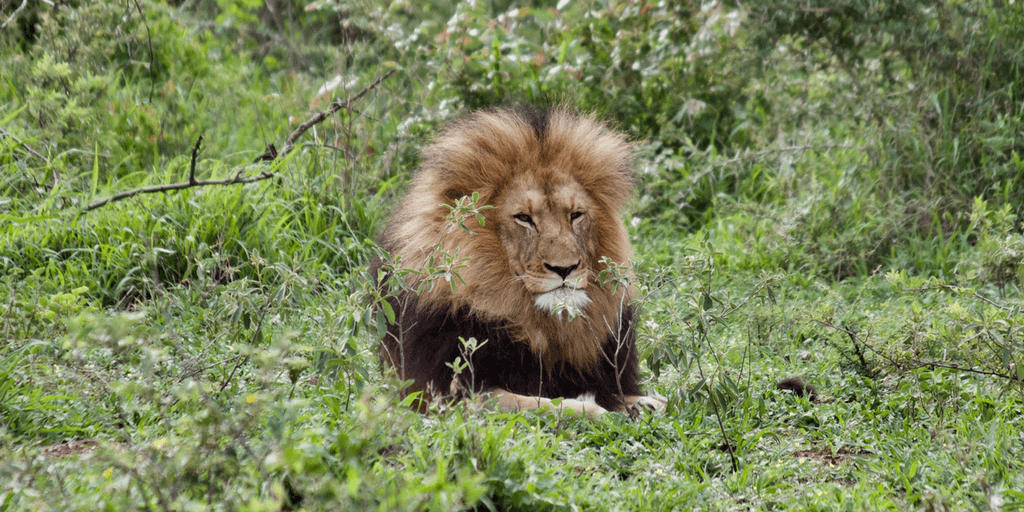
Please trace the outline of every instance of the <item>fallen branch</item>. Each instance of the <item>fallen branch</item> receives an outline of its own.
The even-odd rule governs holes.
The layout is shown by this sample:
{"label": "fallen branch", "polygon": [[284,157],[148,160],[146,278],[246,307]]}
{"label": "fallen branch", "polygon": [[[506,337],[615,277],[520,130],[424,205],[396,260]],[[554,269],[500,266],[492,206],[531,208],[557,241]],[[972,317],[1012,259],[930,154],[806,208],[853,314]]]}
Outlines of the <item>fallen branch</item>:
{"label": "fallen branch", "polygon": [[[203,136],[199,135],[192,149],[188,181],[179,183],[157,185],[139,188],[122,192],[90,204],[83,209],[83,213],[91,211],[110,203],[142,194],[156,193],[205,186],[242,184],[255,182],[275,177],[277,172],[266,170],[255,176],[241,176],[244,169],[231,178],[219,180],[199,180],[195,178],[196,163]],[[302,124],[286,138],[284,147],[279,153],[272,144],[268,145],[266,152],[259,156],[256,161],[270,161],[286,156],[294,149],[296,140],[312,127],[328,118],[342,108],[351,109],[351,105],[381,83],[385,79],[395,72],[391,70],[376,79],[353,96],[343,100],[335,100],[326,111],[319,112]]]}
{"label": "fallen branch", "polygon": [[[867,358],[866,352],[872,352],[894,364],[896,363],[884,354],[873,347],[865,340],[860,339],[856,332],[850,328],[834,323],[831,318],[823,318],[816,321],[829,329],[846,334],[849,338],[853,347],[853,356],[844,349],[837,346],[843,359],[859,366],[859,369],[862,374],[873,378],[877,375],[877,371],[871,368],[872,364]],[[870,331],[865,338],[870,339]]]}
{"label": "fallen branch", "polygon": [[274,177],[276,173],[267,171],[255,176],[243,176],[239,173],[235,177],[219,180],[195,180],[195,173],[196,160],[203,136],[199,136],[192,150],[189,177],[187,182],[149,186],[122,192],[84,207],[83,212],[88,212],[101,207],[107,204],[141,194],[156,193],[204,186],[223,185],[229,185],[256,182]]}

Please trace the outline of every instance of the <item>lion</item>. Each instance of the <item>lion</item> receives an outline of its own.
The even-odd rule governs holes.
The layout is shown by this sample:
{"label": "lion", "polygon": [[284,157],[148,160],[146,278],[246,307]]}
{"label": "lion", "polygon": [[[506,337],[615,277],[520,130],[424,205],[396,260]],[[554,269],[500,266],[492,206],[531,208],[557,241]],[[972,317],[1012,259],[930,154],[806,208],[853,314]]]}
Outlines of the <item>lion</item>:
{"label": "lion", "polygon": [[[598,280],[608,261],[628,267],[632,255],[626,231],[618,213],[627,200],[633,183],[632,148],[625,136],[593,118],[557,106],[545,111],[505,108],[477,111],[448,124],[432,145],[423,150],[423,161],[411,190],[402,201],[382,237],[381,246],[404,272],[406,286],[394,291],[387,302],[395,315],[380,348],[385,370],[393,369],[399,378],[414,381],[407,392],[420,391],[426,400],[449,389],[454,395],[494,396],[501,411],[546,408],[571,410],[593,417],[611,411],[633,414],[666,407],[664,398],[643,395],[639,386],[635,340],[635,313],[630,289]],[[481,223],[470,216],[461,230],[454,226],[450,209],[476,194]],[[456,258],[450,267],[461,267],[440,280],[424,271],[432,264],[436,268],[445,256]],[[380,260],[370,269],[375,278],[384,279]],[[465,339],[478,341],[468,351]],[[457,360],[467,367],[456,374]]]}

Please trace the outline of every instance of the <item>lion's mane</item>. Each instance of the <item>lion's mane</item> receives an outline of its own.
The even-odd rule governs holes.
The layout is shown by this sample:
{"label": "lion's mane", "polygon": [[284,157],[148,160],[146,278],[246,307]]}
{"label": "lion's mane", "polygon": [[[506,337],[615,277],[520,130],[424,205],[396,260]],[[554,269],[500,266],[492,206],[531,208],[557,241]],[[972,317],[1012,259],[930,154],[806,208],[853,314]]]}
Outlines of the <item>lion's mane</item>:
{"label": "lion's mane", "polygon": [[[423,150],[424,159],[414,185],[397,210],[382,238],[382,246],[403,269],[423,270],[433,254],[436,265],[438,244],[447,253],[470,258],[459,273],[455,291],[442,279],[429,290],[416,294],[417,279],[407,279],[408,288],[389,299],[397,317],[382,344],[382,357],[386,365],[395,368],[401,377],[414,380],[414,390],[448,390],[454,374],[448,364],[462,355],[459,337],[487,342],[469,358],[472,368],[461,375],[460,386],[482,392],[499,387],[514,393],[552,398],[592,393],[597,403],[607,409],[621,409],[621,395],[639,395],[630,291],[627,287],[600,286],[595,277],[604,268],[601,257],[627,265],[631,256],[627,233],[618,212],[628,199],[633,180],[631,149],[624,136],[592,118],[559,107],[543,112],[519,109],[497,108],[472,113],[447,125],[433,145]],[[569,176],[581,185],[593,207],[594,240],[588,240],[584,262],[592,271],[588,291],[590,301],[572,321],[536,307],[533,297],[515,277],[497,231],[503,222],[510,222],[494,209],[483,210],[483,226],[471,217],[465,221],[472,233],[453,227],[442,204],[454,204],[466,195],[479,194],[479,205],[493,204],[518,175],[529,173],[541,184]]]}

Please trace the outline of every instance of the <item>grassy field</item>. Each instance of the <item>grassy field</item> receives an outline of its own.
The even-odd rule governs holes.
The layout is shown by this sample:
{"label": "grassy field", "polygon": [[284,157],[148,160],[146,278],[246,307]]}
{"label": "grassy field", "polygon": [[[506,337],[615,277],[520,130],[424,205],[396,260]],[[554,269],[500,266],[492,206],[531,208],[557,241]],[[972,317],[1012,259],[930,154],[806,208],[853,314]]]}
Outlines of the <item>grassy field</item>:
{"label": "grassy field", "polygon": [[[789,7],[768,2],[683,4],[601,0],[590,2],[360,3],[227,0],[0,3],[0,510],[1021,510],[1024,498],[1024,13],[1015,1],[865,3],[849,0]],[[612,413],[592,422],[557,414],[505,414],[444,403],[421,415],[403,405],[396,382],[381,375],[376,346],[387,322],[366,272],[380,233],[415,172],[421,150],[445,121],[484,105],[565,103],[600,114],[636,141],[637,187],[629,210],[622,212],[636,251],[642,382],[669,399],[668,411],[634,420]],[[191,179],[224,182],[106,199],[139,189],[188,183]],[[812,397],[777,384],[796,376],[817,390]],[[352,99],[317,123],[314,115],[347,98]]]}

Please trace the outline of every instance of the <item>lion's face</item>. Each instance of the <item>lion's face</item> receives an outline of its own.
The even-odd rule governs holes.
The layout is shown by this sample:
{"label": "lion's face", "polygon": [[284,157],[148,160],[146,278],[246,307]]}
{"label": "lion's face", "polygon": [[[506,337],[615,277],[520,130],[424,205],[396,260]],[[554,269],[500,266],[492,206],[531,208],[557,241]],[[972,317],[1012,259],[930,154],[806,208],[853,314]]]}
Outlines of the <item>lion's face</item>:
{"label": "lion's face", "polygon": [[[415,183],[385,234],[383,245],[409,269],[422,272],[429,261],[438,261],[439,251],[466,259],[453,286],[429,286],[419,298],[420,303],[457,310],[467,308],[483,320],[507,322],[519,328],[521,336],[539,351],[582,364],[598,357],[599,344],[584,344],[577,339],[598,339],[615,324],[629,290],[598,284],[604,256],[619,264],[628,264],[631,258],[628,235],[617,212],[627,202],[632,184],[631,149],[624,136],[590,117],[555,108],[539,117],[508,109],[494,109],[471,114],[450,124],[434,144],[424,149],[424,161]],[[480,204],[494,207],[483,211],[484,225],[472,224],[472,232],[452,228],[447,206],[477,192]],[[568,312],[569,319],[553,313]]]}
{"label": "lion's face", "polygon": [[593,205],[583,187],[569,175],[555,172],[527,173],[516,176],[497,206],[499,238],[508,258],[509,267],[516,278],[534,298],[533,302],[536,307],[547,312],[553,312],[561,308],[580,311],[591,302],[586,289],[593,276],[591,270],[594,233],[593,226]]}

